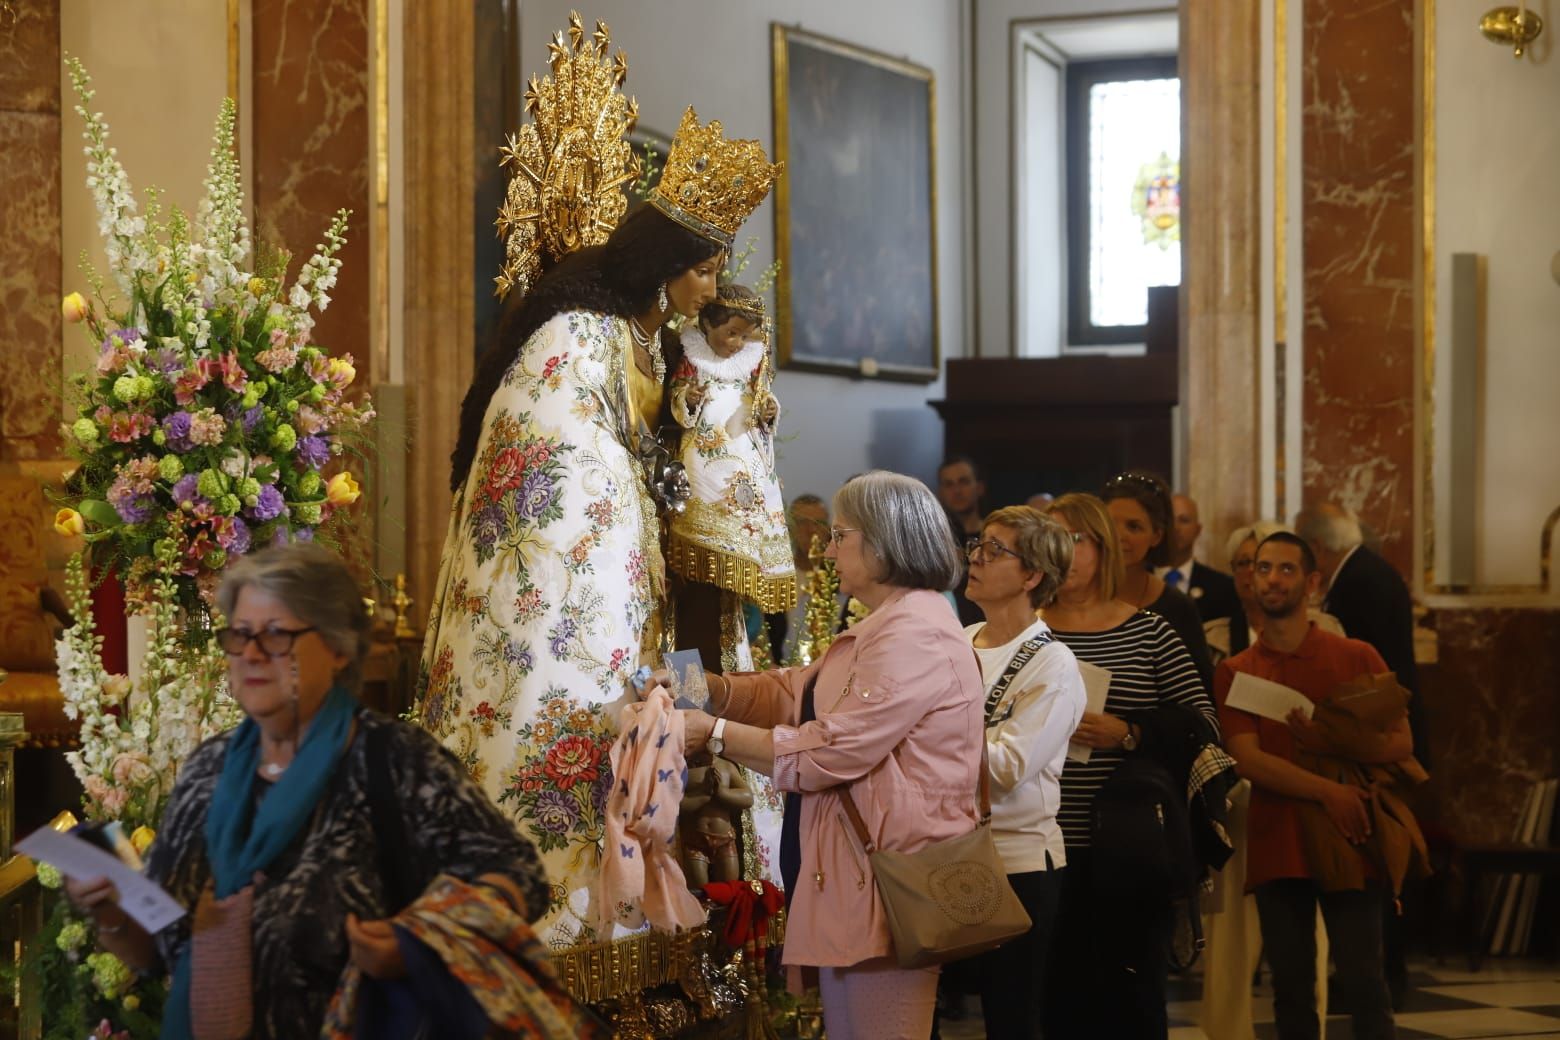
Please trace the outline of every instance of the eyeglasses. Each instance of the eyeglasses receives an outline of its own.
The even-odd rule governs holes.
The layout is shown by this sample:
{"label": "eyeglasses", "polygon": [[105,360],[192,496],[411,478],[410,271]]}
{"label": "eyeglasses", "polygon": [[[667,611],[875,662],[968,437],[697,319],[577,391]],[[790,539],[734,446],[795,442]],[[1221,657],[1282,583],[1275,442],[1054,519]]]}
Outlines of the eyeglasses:
{"label": "eyeglasses", "polygon": [[989,563],[996,559],[1002,554],[1010,555],[1022,563],[1024,558],[1017,552],[1005,546],[994,538],[982,540],[978,537],[972,537],[966,540],[965,546],[967,558],[984,563]]}
{"label": "eyeglasses", "polygon": [[829,539],[832,544],[836,546],[842,546],[845,534],[853,532],[859,532],[861,529],[835,527],[830,530]]}
{"label": "eyeglasses", "polygon": [[249,643],[254,640],[265,655],[272,658],[283,656],[292,650],[298,637],[318,630],[313,626],[294,630],[271,628],[253,632],[227,627],[220,629],[216,632],[216,638],[223,651],[230,656],[237,657],[244,654]]}

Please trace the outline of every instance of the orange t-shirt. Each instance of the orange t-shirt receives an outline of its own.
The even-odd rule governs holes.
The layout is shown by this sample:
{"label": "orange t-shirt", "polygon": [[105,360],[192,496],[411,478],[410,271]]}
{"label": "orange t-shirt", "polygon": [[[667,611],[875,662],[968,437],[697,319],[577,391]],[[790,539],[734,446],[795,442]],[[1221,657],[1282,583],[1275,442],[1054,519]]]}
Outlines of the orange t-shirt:
{"label": "orange t-shirt", "polygon": [[[1313,624],[1299,646],[1290,653],[1279,652],[1259,640],[1248,649],[1222,662],[1215,675],[1215,697],[1225,741],[1238,734],[1256,733],[1262,751],[1293,762],[1295,757],[1294,740],[1286,724],[1226,706],[1226,701],[1237,671],[1290,686],[1318,704],[1329,699],[1340,685],[1365,674],[1380,674],[1389,670],[1376,650],[1366,643],[1325,632]],[[1296,808],[1300,801],[1253,785],[1247,829],[1247,891],[1274,879],[1311,877],[1305,858]]]}

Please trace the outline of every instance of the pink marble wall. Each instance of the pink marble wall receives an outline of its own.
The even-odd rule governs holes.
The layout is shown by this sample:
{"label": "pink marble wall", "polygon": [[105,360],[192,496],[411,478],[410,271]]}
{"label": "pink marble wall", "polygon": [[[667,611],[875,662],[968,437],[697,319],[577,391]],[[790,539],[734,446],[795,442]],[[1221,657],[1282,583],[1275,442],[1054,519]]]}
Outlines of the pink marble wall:
{"label": "pink marble wall", "polygon": [[1531,783],[1560,775],[1560,610],[1516,609],[1437,610],[1434,621],[1441,645],[1439,664],[1425,668],[1421,682],[1432,746],[1433,776],[1430,789],[1440,821],[1462,842],[1509,841]]}
{"label": "pink marble wall", "polygon": [[[334,355],[353,354],[361,390],[389,375],[375,370],[370,335],[371,285],[369,231],[372,211],[370,129],[372,7],[369,0],[254,0],[251,18],[254,78],[252,84],[253,156],[245,159],[254,185],[256,226],[261,242],[282,244],[292,252],[291,274],[310,256],[338,208],[352,210],[339,280],[313,334],[315,343]],[[334,533],[344,556],[367,569],[373,558],[376,505],[385,495],[366,481],[363,461],[354,457],[349,464],[364,488],[364,499]]]}
{"label": "pink marble wall", "polygon": [[61,126],[59,15],[58,0],[39,0],[16,5],[16,23],[0,28],[0,196],[0,343],[0,459],[46,458],[59,456],[62,379],[60,204]]}
{"label": "pink marble wall", "polygon": [[316,329],[316,343],[334,354],[353,353],[363,382],[384,375],[371,372],[369,329],[370,283],[369,221],[370,217],[370,6],[368,0],[256,0],[252,7],[254,156],[246,164],[253,178],[257,228],[263,241],[280,242],[293,252],[293,271],[311,254],[337,209],[346,208],[353,212],[339,281]]}
{"label": "pink marble wall", "polygon": [[1414,105],[1412,0],[1360,4],[1355,0],[1308,0],[1303,6],[1303,251],[1305,302],[1303,415],[1304,491],[1306,500],[1334,500],[1352,508],[1384,537],[1384,555],[1407,575],[1412,561],[1414,358]]}

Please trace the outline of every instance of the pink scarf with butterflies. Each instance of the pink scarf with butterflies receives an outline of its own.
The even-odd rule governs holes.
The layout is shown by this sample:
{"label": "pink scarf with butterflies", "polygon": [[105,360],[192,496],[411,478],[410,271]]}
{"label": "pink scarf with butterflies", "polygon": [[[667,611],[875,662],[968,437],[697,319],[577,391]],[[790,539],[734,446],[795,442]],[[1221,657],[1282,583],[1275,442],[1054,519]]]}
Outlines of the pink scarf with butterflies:
{"label": "pink scarf with butterflies", "polygon": [[608,939],[613,922],[634,928],[640,923],[632,908],[635,903],[654,929],[672,932],[703,925],[707,915],[696,897],[688,891],[684,874],[675,856],[675,841],[680,807],[686,782],[685,721],[665,689],[657,686],[643,701],[625,706],[621,717],[620,734],[609,753],[614,783],[605,811],[605,846],[597,890],[594,896],[599,937]]}

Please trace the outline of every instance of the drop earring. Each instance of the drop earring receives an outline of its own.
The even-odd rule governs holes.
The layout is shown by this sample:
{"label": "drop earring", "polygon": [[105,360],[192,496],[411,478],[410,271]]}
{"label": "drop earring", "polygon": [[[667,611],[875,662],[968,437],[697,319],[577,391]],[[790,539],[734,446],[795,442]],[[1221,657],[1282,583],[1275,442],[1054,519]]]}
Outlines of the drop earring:
{"label": "drop earring", "polygon": [[662,283],[658,289],[657,300],[657,304],[659,309],[664,315],[670,308],[669,300],[665,283]]}

